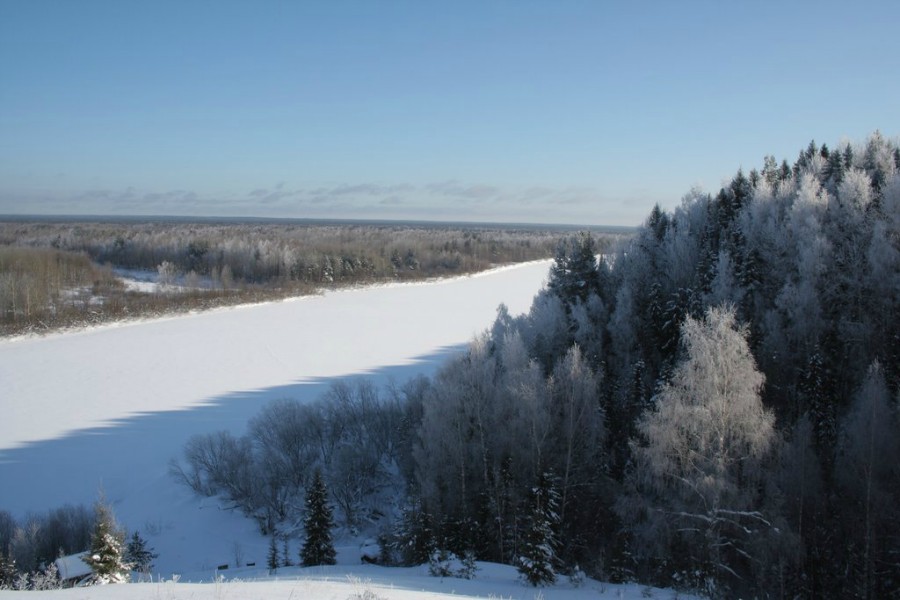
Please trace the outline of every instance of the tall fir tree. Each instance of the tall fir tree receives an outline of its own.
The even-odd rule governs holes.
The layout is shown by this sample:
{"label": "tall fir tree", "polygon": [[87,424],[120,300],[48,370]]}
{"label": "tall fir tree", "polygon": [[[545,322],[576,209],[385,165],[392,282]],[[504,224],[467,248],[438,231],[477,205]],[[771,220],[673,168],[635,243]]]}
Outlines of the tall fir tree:
{"label": "tall fir tree", "polygon": [[431,516],[425,511],[419,498],[412,498],[402,510],[401,516],[394,531],[392,550],[396,552],[400,565],[411,566],[427,563],[436,547]]}
{"label": "tall fir tree", "polygon": [[306,516],[304,525],[306,537],[300,553],[301,563],[304,566],[331,565],[335,564],[335,550],[333,545],[332,530],[334,526],[333,511],[328,502],[328,492],[320,471],[317,470],[312,483],[306,495]]}
{"label": "tall fir tree", "polygon": [[111,508],[101,496],[95,505],[95,523],[91,538],[90,551],[81,559],[91,567],[93,582],[98,584],[119,583],[126,583],[129,579],[131,567],[125,560],[124,553],[124,533],[119,527],[116,521]]}
{"label": "tall fir tree", "polygon": [[271,535],[267,556],[267,567],[270,574],[275,574],[279,566],[279,551],[277,545],[276,535]]}
{"label": "tall fir tree", "polygon": [[557,530],[559,526],[559,495],[554,485],[552,474],[543,472],[531,494],[531,515],[523,543],[523,551],[519,558],[517,568],[526,582],[535,587],[553,584],[557,580],[558,552]]}

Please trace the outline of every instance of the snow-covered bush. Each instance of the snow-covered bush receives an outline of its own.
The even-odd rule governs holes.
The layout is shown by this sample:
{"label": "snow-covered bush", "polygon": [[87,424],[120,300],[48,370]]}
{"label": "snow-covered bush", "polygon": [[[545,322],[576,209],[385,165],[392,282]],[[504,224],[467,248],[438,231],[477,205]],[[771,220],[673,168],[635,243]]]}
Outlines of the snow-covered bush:
{"label": "snow-covered bush", "polygon": [[467,552],[461,557],[450,551],[445,549],[435,549],[429,560],[429,575],[436,577],[451,577],[465,579],[473,579],[477,570],[474,553],[470,551]]}
{"label": "snow-covered bush", "polygon": [[584,571],[577,564],[567,575],[568,579],[570,583],[573,587],[578,588],[582,587],[584,583],[586,577]]}

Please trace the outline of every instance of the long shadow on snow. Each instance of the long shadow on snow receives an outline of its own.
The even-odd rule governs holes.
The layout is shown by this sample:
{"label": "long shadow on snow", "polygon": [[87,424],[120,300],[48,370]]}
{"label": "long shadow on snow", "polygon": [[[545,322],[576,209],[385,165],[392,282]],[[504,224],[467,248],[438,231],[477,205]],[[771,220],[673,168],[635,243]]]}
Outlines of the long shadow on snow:
{"label": "long shadow on snow", "polygon": [[77,431],[60,438],[30,443],[19,448],[0,450],[0,510],[9,510],[15,515],[23,515],[29,511],[39,512],[65,504],[92,504],[101,488],[108,500],[114,504],[148,486],[158,486],[161,477],[168,477],[168,465],[171,459],[181,457],[184,444],[191,435],[227,429],[238,435],[245,433],[248,420],[271,400],[287,398],[308,402],[317,400],[337,381],[352,379],[368,379],[380,386],[393,381],[400,385],[419,374],[430,375],[448,356],[461,350],[465,345],[445,347],[434,353],[416,358],[409,364],[388,366],[369,372],[354,373],[336,377],[309,379],[286,385],[232,393],[208,399],[195,408],[140,414],[112,421],[108,425]]}

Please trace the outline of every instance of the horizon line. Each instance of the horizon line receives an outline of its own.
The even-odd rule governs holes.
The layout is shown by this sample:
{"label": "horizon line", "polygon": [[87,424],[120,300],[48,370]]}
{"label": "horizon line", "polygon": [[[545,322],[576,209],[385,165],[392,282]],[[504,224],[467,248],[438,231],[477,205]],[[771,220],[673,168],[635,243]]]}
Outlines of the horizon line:
{"label": "horizon line", "polygon": [[523,228],[534,229],[585,230],[600,231],[608,233],[630,233],[638,230],[640,226],[589,224],[502,221],[481,221],[422,219],[337,218],[302,217],[183,215],[145,214],[125,215],[103,214],[47,214],[9,213],[0,215],[0,222],[78,222],[82,223],[95,222],[129,223],[148,222],[172,223],[227,224],[284,224],[307,225],[359,225],[423,227],[498,228],[504,229]]}

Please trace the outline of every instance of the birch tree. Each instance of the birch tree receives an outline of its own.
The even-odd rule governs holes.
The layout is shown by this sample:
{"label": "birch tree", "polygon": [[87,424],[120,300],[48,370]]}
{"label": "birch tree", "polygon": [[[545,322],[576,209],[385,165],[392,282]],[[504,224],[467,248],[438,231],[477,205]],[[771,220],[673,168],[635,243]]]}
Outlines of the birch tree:
{"label": "birch tree", "polygon": [[761,510],[760,491],[764,465],[775,441],[774,417],[761,403],[760,394],[764,381],[748,348],[746,329],[737,325],[732,307],[710,308],[702,320],[687,317],[681,330],[684,358],[654,400],[655,407],[637,424],[641,441],[633,444],[635,467],[628,482],[636,494],[619,503],[619,513],[632,523],[646,547],[653,547],[665,557],[684,556],[683,573],[700,577],[686,584],[714,593],[723,591],[744,577],[747,562],[753,561],[750,549],[752,538],[771,523]]}

